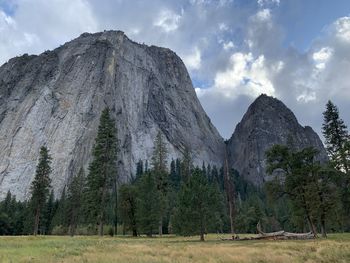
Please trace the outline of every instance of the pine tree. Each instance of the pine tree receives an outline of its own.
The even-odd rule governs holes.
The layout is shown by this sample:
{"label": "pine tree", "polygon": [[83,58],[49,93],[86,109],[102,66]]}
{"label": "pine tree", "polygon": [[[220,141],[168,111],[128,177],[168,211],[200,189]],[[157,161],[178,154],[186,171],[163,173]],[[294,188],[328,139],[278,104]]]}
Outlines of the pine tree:
{"label": "pine tree", "polygon": [[154,142],[154,146],[152,158],[152,164],[153,168],[151,172],[155,178],[157,186],[161,200],[159,207],[159,213],[160,215],[158,229],[159,227],[159,235],[162,235],[163,230],[163,218],[165,214],[167,204],[166,204],[169,180],[169,177],[167,169],[167,150],[166,145],[160,132],[158,132]]}
{"label": "pine tree", "polygon": [[55,212],[54,201],[54,193],[52,189],[48,199],[43,212],[42,219],[42,230],[41,232],[45,234],[49,234],[51,233],[52,223],[51,225]]}
{"label": "pine tree", "polygon": [[144,174],[138,182],[137,189],[138,192],[137,197],[137,213],[136,213],[140,229],[142,232],[147,234],[147,236],[152,236],[155,232],[159,224],[159,220],[162,211],[158,208],[162,205],[162,197],[157,187],[157,183],[155,177],[149,172]]}
{"label": "pine tree", "polygon": [[83,168],[81,168],[76,176],[73,177],[67,189],[67,205],[66,209],[67,213],[67,217],[69,226],[69,235],[74,236],[77,226],[79,222],[79,218],[81,214],[81,210],[83,199],[83,192],[85,185],[85,176]]}
{"label": "pine tree", "polygon": [[117,171],[116,159],[117,155],[117,135],[114,121],[110,116],[110,112],[108,108],[106,108],[101,115],[98,131],[93,150],[93,160],[89,167],[89,173],[87,177],[87,187],[85,193],[85,208],[88,214],[89,221],[95,223],[99,226],[98,231],[99,235],[103,236],[103,228],[106,218],[106,209],[108,200],[114,200],[116,198],[111,195],[116,195]]}
{"label": "pine tree", "polygon": [[181,178],[177,171],[176,166],[176,161],[174,160],[171,161],[170,170],[170,179],[171,187],[176,191],[178,191],[180,186],[181,180]]}
{"label": "pine tree", "polygon": [[[349,222],[350,208],[350,143],[350,139],[347,128],[342,119],[340,118],[338,108],[330,101],[328,101],[325,112],[323,114],[324,122],[322,128],[325,139],[326,147],[328,153],[330,157],[330,162],[334,168],[335,168],[339,171],[340,177],[337,183],[341,190],[343,208],[344,220],[345,222]],[[350,229],[349,223],[346,223],[348,228]]]}
{"label": "pine tree", "polygon": [[129,185],[125,184],[120,187],[119,192],[119,207],[121,218],[125,228],[131,230],[134,237],[135,235],[135,238],[138,234],[137,215],[136,216],[137,210],[137,190],[135,186],[133,185]]}
{"label": "pine tree", "polygon": [[31,204],[34,210],[35,219],[34,226],[34,235],[37,235],[39,229],[40,217],[42,211],[46,203],[49,192],[51,180],[49,176],[50,176],[52,170],[50,166],[51,164],[51,157],[47,148],[43,146],[40,149],[40,156],[38,165],[37,165],[35,177],[30,188],[31,192]]}
{"label": "pine tree", "polygon": [[322,235],[326,236],[325,221],[336,201],[332,192],[334,192],[332,183],[329,179],[330,174],[324,170],[316,159],[318,152],[315,148],[309,147],[302,150],[293,152],[286,146],[276,145],[267,151],[267,173],[274,175],[274,179],[267,183],[267,190],[277,198],[287,195],[291,198],[295,212],[303,211],[311,230],[316,237],[317,233],[315,224],[318,219],[321,221]]}
{"label": "pine tree", "polygon": [[217,188],[210,185],[206,177],[199,168],[195,168],[187,183],[182,184],[178,197],[178,202],[174,218],[174,228],[176,233],[184,235],[200,234],[200,241],[204,241],[204,235],[209,228],[217,223],[220,212],[218,208],[222,207],[222,196]]}
{"label": "pine tree", "polygon": [[347,173],[349,172],[350,150],[348,147],[349,145],[349,137],[348,133],[347,128],[343,121],[339,116],[339,112],[337,107],[329,100],[326,106],[326,110],[323,114],[324,122],[322,127],[323,131],[323,134],[325,138],[326,148],[330,156],[332,162],[337,169],[345,171]]}

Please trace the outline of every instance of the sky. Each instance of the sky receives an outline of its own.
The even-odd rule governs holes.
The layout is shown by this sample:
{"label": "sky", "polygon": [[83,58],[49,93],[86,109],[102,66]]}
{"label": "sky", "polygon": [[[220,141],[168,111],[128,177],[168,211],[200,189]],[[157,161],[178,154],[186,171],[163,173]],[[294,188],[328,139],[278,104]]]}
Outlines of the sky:
{"label": "sky", "polygon": [[128,37],[137,42],[171,48],[182,58],[192,79],[194,87],[203,107],[223,137],[229,138],[248,107],[256,97],[263,93],[273,96],[283,101],[295,114],[301,124],[312,126],[321,136],[322,116],[326,102],[330,99],[338,106],[340,113],[346,124],[350,124],[350,1],[344,0],[172,0],[0,0],[0,64],[5,63],[10,58],[24,54],[39,54],[44,51],[53,49],[85,32],[95,32],[112,29],[124,31]]}

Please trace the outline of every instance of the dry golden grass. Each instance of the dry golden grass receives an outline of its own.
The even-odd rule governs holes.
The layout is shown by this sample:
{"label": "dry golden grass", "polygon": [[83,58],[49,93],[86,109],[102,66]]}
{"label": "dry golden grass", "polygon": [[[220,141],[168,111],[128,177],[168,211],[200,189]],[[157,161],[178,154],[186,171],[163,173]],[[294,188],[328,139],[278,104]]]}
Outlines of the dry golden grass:
{"label": "dry golden grass", "polygon": [[226,241],[221,241],[219,236],[212,234],[207,236],[207,242],[199,242],[197,237],[186,238],[182,237],[168,236],[157,238],[107,237],[102,238],[94,237],[60,237],[56,236],[38,237],[0,237],[0,262],[116,262],[179,262],[183,263],[190,262],[267,262],[271,263],[290,262],[328,262],[350,262],[350,234],[335,234],[326,239],[299,241],[242,241],[238,242]]}

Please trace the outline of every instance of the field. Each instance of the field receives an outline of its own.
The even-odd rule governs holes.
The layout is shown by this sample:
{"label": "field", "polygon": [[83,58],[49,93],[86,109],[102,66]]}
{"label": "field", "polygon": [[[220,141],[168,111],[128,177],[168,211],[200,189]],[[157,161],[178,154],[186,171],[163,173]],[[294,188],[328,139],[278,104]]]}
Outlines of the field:
{"label": "field", "polygon": [[180,237],[170,236],[150,238],[142,237],[137,238],[127,237],[72,237],[49,236],[33,237],[29,236],[19,237],[0,237],[0,262],[87,262],[181,262],[279,262],[350,262],[350,234],[335,234],[326,239],[299,241],[244,241],[236,242],[219,240],[221,236],[211,234],[206,237],[207,241],[199,242],[197,237]]}

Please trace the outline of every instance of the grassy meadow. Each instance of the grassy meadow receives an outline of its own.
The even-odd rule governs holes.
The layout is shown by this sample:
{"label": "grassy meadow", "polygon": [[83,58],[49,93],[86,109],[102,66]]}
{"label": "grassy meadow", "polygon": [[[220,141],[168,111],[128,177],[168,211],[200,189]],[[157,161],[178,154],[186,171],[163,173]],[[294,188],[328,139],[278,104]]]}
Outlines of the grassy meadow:
{"label": "grassy meadow", "polygon": [[219,240],[222,236],[210,234],[205,242],[199,242],[197,237],[185,237],[169,236],[149,238],[143,237],[136,238],[128,237],[89,237],[43,236],[35,237],[31,236],[5,237],[0,237],[0,262],[48,262],[139,262],[240,262],[267,262],[271,263],[290,262],[350,262],[350,234],[331,234],[328,239],[297,241],[242,241],[236,242]]}

